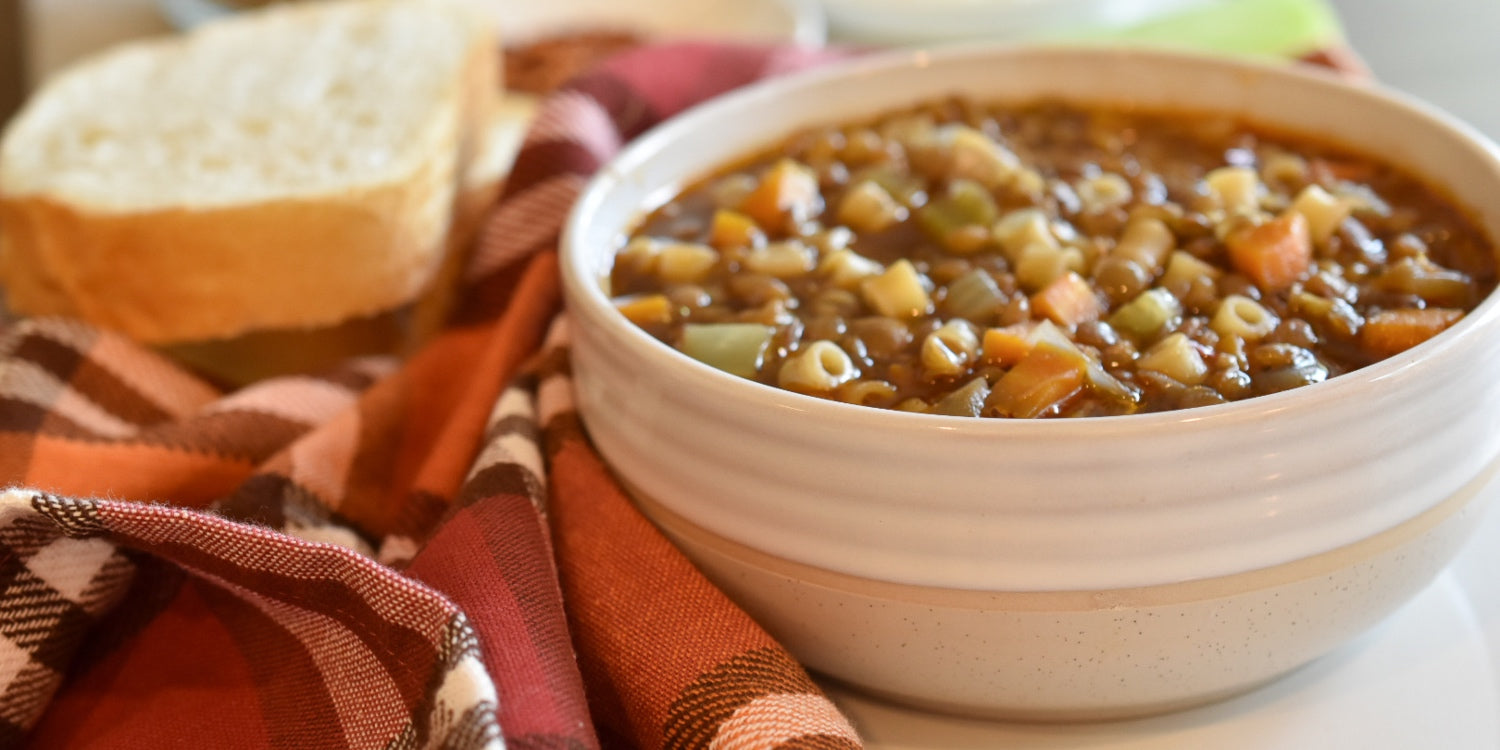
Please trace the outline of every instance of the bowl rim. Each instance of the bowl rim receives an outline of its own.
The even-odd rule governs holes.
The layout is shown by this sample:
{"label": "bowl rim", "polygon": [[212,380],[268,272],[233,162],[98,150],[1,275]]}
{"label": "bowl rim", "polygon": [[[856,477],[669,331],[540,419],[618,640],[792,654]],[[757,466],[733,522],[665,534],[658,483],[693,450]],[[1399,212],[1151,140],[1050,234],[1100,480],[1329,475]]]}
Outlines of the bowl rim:
{"label": "bowl rim", "polygon": [[[1492,291],[1451,328],[1397,355],[1312,385],[1221,404],[1166,411],[1113,416],[1034,419],[960,417],[907,412],[856,405],[797,393],[726,373],[694,359],[646,333],[617,312],[597,279],[585,275],[589,253],[582,240],[606,197],[641,164],[722,113],[773,101],[791,91],[837,86],[844,81],[900,69],[930,67],[996,57],[1085,56],[1105,61],[1129,58],[1152,60],[1165,64],[1210,66],[1227,73],[1250,73],[1331,88],[1382,106],[1400,109],[1457,139],[1500,173],[1500,146],[1460,119],[1407,93],[1344,79],[1334,72],[1304,65],[1205,54],[1191,51],[1088,44],[1023,44],[981,42],[944,45],[926,49],[886,51],[851,58],[780,77],[763,80],[693,106],[658,123],[621,150],[590,178],[564,223],[560,246],[561,276],[567,304],[580,324],[603,325],[611,338],[626,342],[655,367],[671,367],[759,408],[800,413],[852,429],[958,430],[996,436],[1060,439],[1134,433],[1190,423],[1252,423],[1284,411],[1305,409],[1328,400],[1367,397],[1386,380],[1429,368],[1463,347],[1476,329],[1500,325],[1500,287]],[[1396,162],[1402,170],[1422,180],[1477,225],[1475,206],[1417,168]],[[641,216],[681,190],[681,182],[656,188],[636,211]],[[796,128],[771,128],[759,147],[771,146]],[[706,176],[726,163],[707,164],[692,177]],[[1500,239],[1477,227],[1500,254]],[[876,116],[892,107],[873,107],[867,114]],[[1337,137],[1316,136],[1337,145]],[[831,125],[850,116],[828,118]]]}

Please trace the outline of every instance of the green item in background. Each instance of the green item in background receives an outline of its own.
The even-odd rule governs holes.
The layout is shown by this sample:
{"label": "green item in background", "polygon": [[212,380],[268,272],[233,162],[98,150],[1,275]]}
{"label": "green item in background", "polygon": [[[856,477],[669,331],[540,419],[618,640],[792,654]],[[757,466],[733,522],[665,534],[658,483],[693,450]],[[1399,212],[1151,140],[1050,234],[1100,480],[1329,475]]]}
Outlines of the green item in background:
{"label": "green item in background", "polygon": [[1337,13],[1323,0],[1213,0],[1201,6],[1128,28],[1089,29],[1055,33],[1047,37],[1049,41],[1124,43],[1238,55],[1269,57],[1294,57],[1342,45],[1344,38]]}

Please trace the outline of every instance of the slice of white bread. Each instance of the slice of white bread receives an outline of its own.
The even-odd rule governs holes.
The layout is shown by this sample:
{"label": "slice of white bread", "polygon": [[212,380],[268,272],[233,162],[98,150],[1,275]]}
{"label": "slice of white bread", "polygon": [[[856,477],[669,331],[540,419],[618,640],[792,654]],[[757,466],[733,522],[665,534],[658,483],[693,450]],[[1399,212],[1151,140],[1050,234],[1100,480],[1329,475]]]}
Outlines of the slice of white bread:
{"label": "slice of white bread", "polygon": [[352,357],[373,354],[409,354],[432,337],[445,324],[453,306],[462,269],[478,231],[501,190],[534,115],[536,103],[526,97],[506,96],[492,112],[473,156],[465,166],[447,239],[447,253],[427,292],[408,305],[376,314],[352,318],[330,326],[257,329],[232,338],[165,345],[161,350],[206,376],[227,386],[241,385],[282,374],[326,371]]}
{"label": "slice of white bread", "polygon": [[498,45],[491,22],[452,0],[331,0],[246,13],[182,37],[128,45],[81,63],[44,85],[11,124],[0,143],[0,277],[13,312],[77,316],[154,345],[228,338],[252,331],[325,327],[409,304],[431,283],[443,263],[460,188],[479,179],[463,172],[488,130],[499,89]]}

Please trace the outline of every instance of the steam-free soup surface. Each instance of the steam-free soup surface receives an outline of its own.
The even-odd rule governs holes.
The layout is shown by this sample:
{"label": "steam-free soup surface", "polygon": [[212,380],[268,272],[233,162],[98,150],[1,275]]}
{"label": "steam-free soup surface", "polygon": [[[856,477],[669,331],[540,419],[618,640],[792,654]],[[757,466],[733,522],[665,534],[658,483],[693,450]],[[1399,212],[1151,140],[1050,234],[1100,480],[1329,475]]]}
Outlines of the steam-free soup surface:
{"label": "steam-free soup surface", "polygon": [[806,131],[695,184],[652,213],[629,237],[617,256],[611,281],[618,309],[653,336],[712,366],[773,386],[868,406],[953,415],[1027,418],[1119,415],[1217,404],[1309,385],[1400,353],[1453,325],[1495,286],[1492,247],[1455,207],[1414,178],[1375,159],[1214,116],[1077,107],[1051,101],[1003,107],[950,98],[864,123]]}

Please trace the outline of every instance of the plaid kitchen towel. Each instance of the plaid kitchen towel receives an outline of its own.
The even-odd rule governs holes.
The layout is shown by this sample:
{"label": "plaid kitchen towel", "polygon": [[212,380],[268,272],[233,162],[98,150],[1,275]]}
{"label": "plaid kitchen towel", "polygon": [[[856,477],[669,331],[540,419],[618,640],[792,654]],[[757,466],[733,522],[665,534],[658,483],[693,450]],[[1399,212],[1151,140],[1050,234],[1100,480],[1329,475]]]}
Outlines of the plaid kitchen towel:
{"label": "plaid kitchen towel", "polygon": [[686,105],[758,78],[815,64],[825,52],[680,44],[631,54],[548,99],[472,257],[465,300],[451,328],[405,364],[366,358],[319,377],[285,377],[225,394],[118,336],[60,319],[25,320],[0,333],[0,485],[13,488],[0,495],[0,746],[377,748],[860,747],[856,733],[793,659],[711,585],[636,512],[590,448],[567,401],[567,365],[560,333],[542,355],[545,332],[559,310],[555,245],[564,214],[587,177],[629,138]]}
{"label": "plaid kitchen towel", "polygon": [[814,50],[676,43],[625,53],[547,99],[473,253],[465,278],[466,295],[449,329],[407,362],[363,358],[321,375],[277,378],[226,394],[119,336],[60,319],[29,319],[0,330],[0,488],[0,583],[0,747],[557,748],[858,748],[858,734],[787,653],[709,583],[635,510],[592,449],[571,406],[565,320],[560,320],[555,248],[564,215],[589,175],[633,136],[687,106],[747,82],[820,63],[831,54]]}

